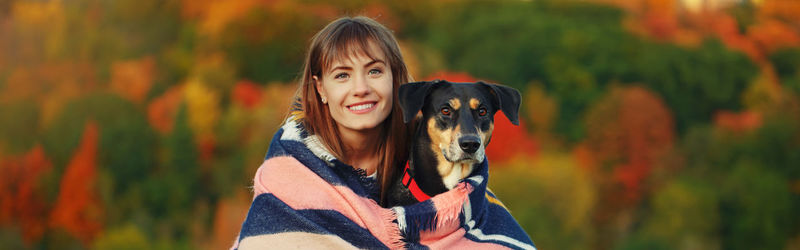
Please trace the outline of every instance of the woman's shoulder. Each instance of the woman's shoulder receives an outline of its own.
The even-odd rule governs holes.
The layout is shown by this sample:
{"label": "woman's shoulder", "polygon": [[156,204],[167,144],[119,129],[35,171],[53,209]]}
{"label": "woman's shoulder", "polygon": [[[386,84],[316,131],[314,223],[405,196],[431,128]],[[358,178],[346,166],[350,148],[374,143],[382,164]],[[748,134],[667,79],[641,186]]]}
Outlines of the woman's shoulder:
{"label": "woman's shoulder", "polygon": [[292,153],[287,149],[286,142],[295,142],[302,143],[305,133],[301,122],[294,118],[290,117],[283,123],[273,135],[268,149],[265,158],[266,159],[276,156],[288,155]]}
{"label": "woman's shoulder", "polygon": [[255,173],[253,183],[253,189],[256,196],[263,193],[269,192],[270,186],[276,183],[281,183],[285,180],[303,180],[314,174],[294,157],[289,155],[284,155],[282,156],[276,156],[264,160]]}

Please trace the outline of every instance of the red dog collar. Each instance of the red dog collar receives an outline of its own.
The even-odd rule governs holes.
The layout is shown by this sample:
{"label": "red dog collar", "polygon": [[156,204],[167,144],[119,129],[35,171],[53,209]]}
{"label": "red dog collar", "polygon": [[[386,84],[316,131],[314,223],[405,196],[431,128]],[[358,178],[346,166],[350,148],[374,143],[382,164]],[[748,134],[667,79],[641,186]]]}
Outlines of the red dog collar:
{"label": "red dog collar", "polygon": [[410,167],[408,162],[407,162],[404,169],[403,173],[402,184],[407,187],[413,196],[420,202],[430,199],[431,197],[423,192],[418,185],[409,171]]}

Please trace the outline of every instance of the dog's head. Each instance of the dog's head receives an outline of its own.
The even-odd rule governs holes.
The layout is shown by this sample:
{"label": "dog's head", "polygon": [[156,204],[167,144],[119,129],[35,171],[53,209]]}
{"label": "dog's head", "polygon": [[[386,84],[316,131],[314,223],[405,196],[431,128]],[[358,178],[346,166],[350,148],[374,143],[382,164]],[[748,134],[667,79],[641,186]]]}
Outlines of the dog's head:
{"label": "dog's head", "polygon": [[[512,88],[500,85],[482,82],[472,83],[453,83],[439,80],[430,82],[415,82],[402,85],[399,91],[399,102],[403,110],[404,121],[408,123],[421,112],[421,119],[419,125],[426,130],[430,138],[431,151],[435,154],[440,163],[438,169],[440,174],[444,177],[454,175],[450,173],[456,171],[465,172],[457,174],[460,178],[466,177],[472,169],[473,164],[482,162],[485,157],[485,147],[490,141],[494,125],[493,117],[498,110],[502,110],[505,115],[513,124],[518,125],[518,114],[521,96],[519,92]],[[453,164],[441,164],[444,160]],[[454,167],[460,165],[460,168]]]}

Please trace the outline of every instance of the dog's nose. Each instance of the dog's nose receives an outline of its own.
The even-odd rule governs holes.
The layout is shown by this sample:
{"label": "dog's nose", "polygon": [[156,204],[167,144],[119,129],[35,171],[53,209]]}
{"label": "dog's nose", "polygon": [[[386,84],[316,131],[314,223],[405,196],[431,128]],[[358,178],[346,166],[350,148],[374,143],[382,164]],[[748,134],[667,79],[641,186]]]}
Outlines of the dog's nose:
{"label": "dog's nose", "polygon": [[471,154],[476,152],[480,146],[480,140],[481,139],[476,136],[462,136],[458,141],[461,148],[464,152]]}

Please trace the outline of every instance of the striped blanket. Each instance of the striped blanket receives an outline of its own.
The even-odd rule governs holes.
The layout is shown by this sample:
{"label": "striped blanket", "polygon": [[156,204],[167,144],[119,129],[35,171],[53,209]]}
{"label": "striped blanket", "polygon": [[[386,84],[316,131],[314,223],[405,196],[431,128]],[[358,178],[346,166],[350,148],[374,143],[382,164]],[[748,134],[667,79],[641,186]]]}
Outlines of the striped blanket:
{"label": "striped blanket", "polygon": [[456,249],[495,248],[536,249],[531,240],[496,197],[486,188],[488,175],[488,163],[484,162],[474,173],[455,188],[423,202],[404,207],[382,208],[376,203],[378,187],[375,180],[366,176],[364,172],[339,161],[324,149],[316,136],[308,136],[299,123],[290,119],[276,134],[271,143],[265,160],[254,176],[254,199],[233,249],[338,248],[384,249],[411,248]]}

